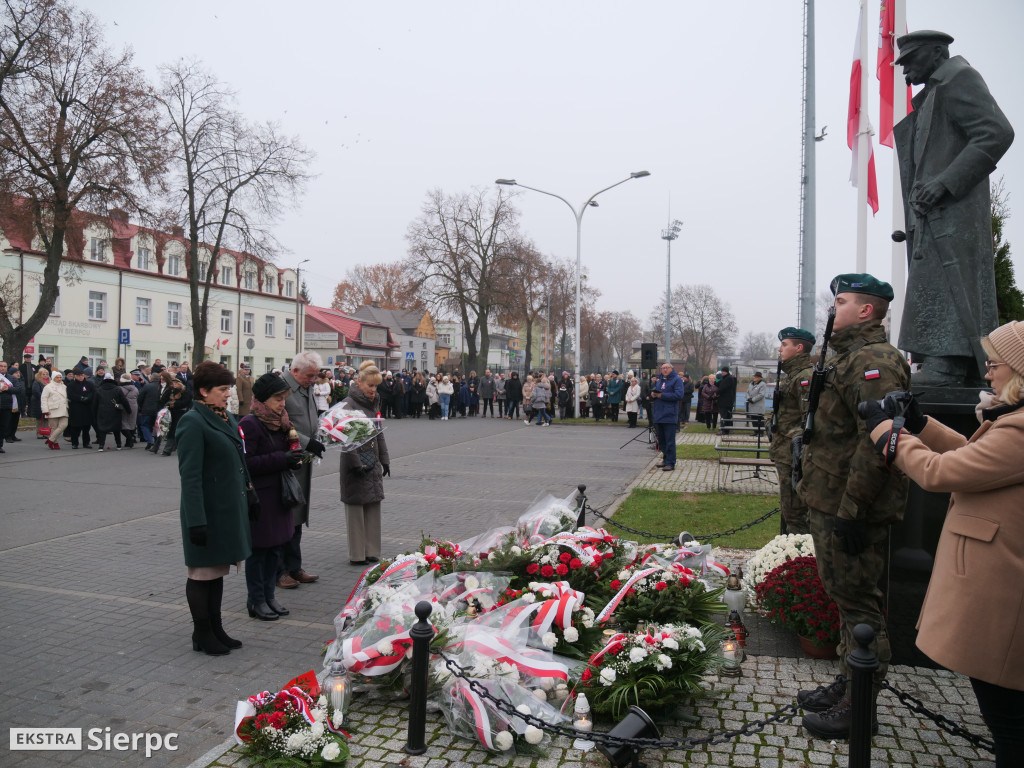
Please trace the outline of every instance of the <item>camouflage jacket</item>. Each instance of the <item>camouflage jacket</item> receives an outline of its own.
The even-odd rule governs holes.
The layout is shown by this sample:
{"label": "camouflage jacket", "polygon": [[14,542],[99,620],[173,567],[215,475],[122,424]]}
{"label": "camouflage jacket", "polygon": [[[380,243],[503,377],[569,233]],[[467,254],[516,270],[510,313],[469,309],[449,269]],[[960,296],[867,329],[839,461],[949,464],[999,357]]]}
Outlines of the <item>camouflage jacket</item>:
{"label": "camouflage jacket", "polygon": [[771,445],[770,456],[774,462],[788,465],[792,465],[792,438],[803,430],[806,418],[808,393],[813,364],[809,353],[801,353],[781,364],[784,376],[777,385],[773,401],[773,408],[777,410],[778,418]]}
{"label": "camouflage jacket", "polygon": [[820,397],[810,444],[805,448],[802,480],[797,490],[809,508],[850,519],[863,519],[872,524],[887,524],[902,519],[909,483],[906,478],[890,472],[873,446],[864,421],[856,414],[859,402],[869,399],[881,399],[889,391],[909,389],[910,369],[900,352],[887,343],[884,330],[878,321],[868,321],[834,333],[830,342],[836,354],[828,363],[825,385]]}

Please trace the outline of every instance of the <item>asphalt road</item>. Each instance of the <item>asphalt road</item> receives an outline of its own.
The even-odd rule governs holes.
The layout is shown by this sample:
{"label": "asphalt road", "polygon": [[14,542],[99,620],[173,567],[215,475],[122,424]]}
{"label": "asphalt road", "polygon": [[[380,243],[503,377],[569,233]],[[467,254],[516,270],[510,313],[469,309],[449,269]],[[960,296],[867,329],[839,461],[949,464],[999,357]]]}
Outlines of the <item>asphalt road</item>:
{"label": "asphalt road", "polygon": [[[5,594],[0,619],[1,713],[8,726],[110,728],[112,733],[178,733],[177,750],[155,752],[151,758],[130,750],[7,752],[2,765],[186,766],[230,737],[235,701],[320,666],[320,649],[334,635],[333,622],[361,570],[348,564],[343,510],[338,500],[337,457],[330,454],[314,471],[312,522],[303,537],[304,566],[321,577],[317,583],[277,593],[292,615],[270,624],[246,616],[244,576],[233,574],[225,579],[224,624],[245,646],[225,657],[209,657],[191,650],[178,512],[179,487],[176,458],[155,457],[139,448],[129,451],[50,451],[30,434],[0,457],[0,586]],[[527,427],[522,422],[479,418],[435,423],[424,419],[390,421],[387,434],[394,478],[386,479],[383,509],[384,553],[387,557],[419,546],[421,532],[459,542],[495,525],[512,522],[541,494],[568,495],[578,483],[586,483],[592,503],[600,506],[614,499],[653,457],[644,440],[619,449],[631,434],[624,425]]]}

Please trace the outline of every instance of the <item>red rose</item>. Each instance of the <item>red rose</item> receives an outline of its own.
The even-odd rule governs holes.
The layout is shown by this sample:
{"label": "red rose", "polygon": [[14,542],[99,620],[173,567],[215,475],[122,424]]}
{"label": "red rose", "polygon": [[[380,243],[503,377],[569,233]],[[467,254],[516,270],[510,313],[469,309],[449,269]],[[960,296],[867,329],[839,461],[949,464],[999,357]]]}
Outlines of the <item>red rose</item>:
{"label": "red rose", "polygon": [[536,574],[540,570],[540,566],[536,563],[531,563],[526,567],[526,572],[531,575]]}
{"label": "red rose", "polygon": [[627,589],[626,596],[630,596],[635,595],[636,591],[634,588]]}
{"label": "red rose", "polygon": [[574,570],[580,568],[582,565],[582,561],[578,558],[572,558],[569,562],[569,567]]}
{"label": "red rose", "polygon": [[568,573],[569,569],[564,563],[560,563],[555,569],[558,575],[564,575]]}
{"label": "red rose", "polygon": [[564,552],[559,555],[559,559],[561,563],[568,563],[571,558],[571,554],[567,552]]}
{"label": "red rose", "polygon": [[668,586],[667,582],[662,581],[658,581],[660,582],[656,583],[655,588],[657,591],[661,591],[665,590]]}
{"label": "red rose", "polygon": [[434,563],[429,567],[433,570],[439,570],[441,569],[441,565],[437,563]]}
{"label": "red rose", "polygon": [[584,681],[590,680],[593,676],[591,669],[589,667],[584,670],[581,676],[581,680]]}
{"label": "red rose", "polygon": [[611,582],[609,586],[613,590],[618,590],[621,586],[621,582],[617,579]]}
{"label": "red rose", "polygon": [[546,578],[550,578],[554,574],[554,570],[551,565],[544,565],[540,570],[542,576]]}

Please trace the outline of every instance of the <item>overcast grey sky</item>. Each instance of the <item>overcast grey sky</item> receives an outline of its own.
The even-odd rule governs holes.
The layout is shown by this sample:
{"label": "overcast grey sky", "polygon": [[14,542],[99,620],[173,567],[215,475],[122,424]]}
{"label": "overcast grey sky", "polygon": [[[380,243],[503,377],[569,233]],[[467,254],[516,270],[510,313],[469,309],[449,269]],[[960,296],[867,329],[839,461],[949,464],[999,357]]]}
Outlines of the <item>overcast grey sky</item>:
{"label": "overcast grey sky", "polygon": [[[432,187],[454,194],[506,177],[563,195],[578,206],[592,193],[641,169],[653,174],[605,193],[583,219],[583,262],[603,309],[632,310],[644,321],[665,290],[666,245],[659,235],[671,217],[685,222],[672,251],[672,283],[709,283],[731,305],[741,331],[774,331],[795,322],[799,204],[802,1],[634,2],[522,0],[515,2],[274,2],[243,0],[79,0],[104,23],[110,43],[134,47],[139,65],[156,77],[157,64],[196,56],[239,93],[239,107],[253,120],[277,119],[318,154],[309,193],[276,229],[291,251],[277,259],[280,267],[311,259],[303,268],[316,304],[329,304],[334,285],[355,264],[397,260],[405,255],[404,233]],[[824,289],[833,275],[855,269],[856,190],[849,185],[850,153],[845,141],[848,84],[858,13],[857,0],[817,0],[817,125],[829,127],[826,140],[817,144],[817,289]],[[1018,0],[908,0],[908,28],[944,30],[955,37],[951,52],[963,55],[979,70],[1018,133],[1024,124],[1023,54],[1024,4]],[[575,221],[559,200],[523,190],[517,199],[522,228],[545,254],[575,258]],[[874,142],[881,210],[869,224],[868,270],[889,279],[893,151]],[[1000,164],[1013,214],[1005,233],[1013,245],[1019,286],[1024,282],[1024,143],[1020,137]],[[878,128],[877,81],[872,83],[871,120]],[[878,1],[869,3],[874,46]]]}

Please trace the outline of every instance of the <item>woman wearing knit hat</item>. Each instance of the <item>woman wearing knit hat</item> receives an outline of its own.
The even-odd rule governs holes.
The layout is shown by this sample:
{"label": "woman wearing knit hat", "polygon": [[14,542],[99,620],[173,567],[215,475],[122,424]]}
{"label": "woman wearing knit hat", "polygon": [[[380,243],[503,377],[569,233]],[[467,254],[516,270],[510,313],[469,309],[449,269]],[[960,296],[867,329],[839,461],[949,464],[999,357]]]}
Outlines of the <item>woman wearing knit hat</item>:
{"label": "woman wearing knit hat", "polygon": [[1024,461],[1024,323],[1013,321],[996,329],[980,341],[988,354],[986,378],[994,391],[982,391],[976,410],[981,427],[969,438],[922,414],[915,401],[907,408],[905,430],[897,439],[894,456],[890,456],[892,421],[877,401],[863,406],[867,424],[878,451],[926,491],[951,492],[951,499],[938,544],[933,571],[918,624],[917,646],[936,662],[971,679],[982,715],[993,734],[997,767],[1017,765],[1024,745],[1024,623],[1020,606],[1020,585],[1024,580]]}
{"label": "woman wearing knit hat", "polygon": [[127,402],[122,413],[121,428],[121,433],[125,438],[125,448],[134,448],[135,440],[135,430],[137,421],[139,392],[129,373],[121,373],[119,383]]}
{"label": "woman wearing knit hat", "polygon": [[292,392],[284,378],[267,372],[252,384],[251,412],[238,423],[245,440],[245,460],[260,502],[260,516],[252,524],[252,554],[246,559],[247,607],[250,616],[265,621],[274,621],[290,612],[276,600],[276,583],[281,546],[290,540],[294,533],[292,510],[282,503],[282,475],[287,470],[297,469],[302,465],[304,450],[292,448],[289,433],[295,433],[284,404]]}
{"label": "woman wearing knit hat", "polygon": [[60,438],[68,423],[68,401],[67,392],[62,372],[58,370],[53,374],[52,379],[42,390],[40,406],[42,413],[48,420],[51,432],[45,444],[52,450],[61,450]]}

